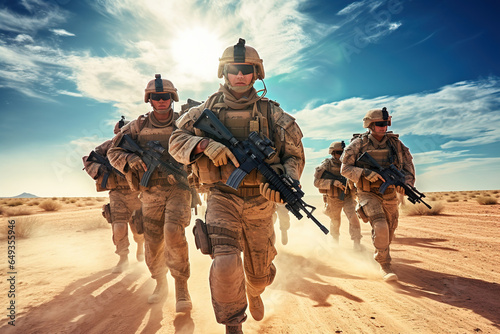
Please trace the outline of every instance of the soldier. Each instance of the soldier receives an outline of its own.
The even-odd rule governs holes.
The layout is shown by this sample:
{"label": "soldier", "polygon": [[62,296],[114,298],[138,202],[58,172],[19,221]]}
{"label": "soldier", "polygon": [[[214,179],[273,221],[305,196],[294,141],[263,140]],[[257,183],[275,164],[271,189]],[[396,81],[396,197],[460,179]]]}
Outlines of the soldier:
{"label": "soldier", "polygon": [[[146,262],[153,278],[156,282],[156,287],[152,295],[148,299],[148,303],[158,303],[168,290],[166,275],[169,269],[175,280],[176,312],[184,312],[192,310],[192,305],[188,290],[187,281],[190,276],[190,267],[188,253],[188,246],[185,234],[185,228],[190,224],[191,212],[190,207],[191,193],[178,185],[174,175],[156,167],[146,187],[140,186],[142,193],[141,199],[142,203],[143,225],[146,244]],[[133,187],[137,187],[147,167],[140,157],[136,154],[128,152],[119,146],[123,136],[127,133],[144,151],[148,150],[148,142],[157,141],[167,150],[170,137],[175,128],[175,121],[177,114],[173,110],[173,101],[179,101],[177,90],[170,80],[161,79],[161,75],[157,74],[155,79],[150,81],[147,85],[145,91],[144,101],[151,104],[153,111],[141,116],[127,124],[113,140],[113,146],[109,152],[111,164],[126,175]],[[166,162],[175,162],[171,156],[165,151],[161,158]]]}
{"label": "soldier", "polygon": [[338,243],[340,233],[339,231],[341,223],[341,211],[344,210],[349,222],[349,233],[354,244],[354,250],[361,251],[362,247],[359,240],[362,238],[361,232],[360,223],[355,211],[356,202],[354,190],[350,189],[348,184],[340,174],[341,163],[340,158],[343,152],[345,146],[344,141],[340,142],[334,142],[330,144],[329,151],[331,158],[326,159],[316,168],[314,176],[314,186],[318,188],[323,195],[324,202],[326,203],[326,213],[329,217],[331,221],[330,228],[330,232],[335,242]]}
{"label": "soldier", "polygon": [[[112,273],[121,273],[128,265],[129,242],[128,235],[128,223],[129,221],[134,240],[137,244],[136,258],[140,262],[144,261],[144,236],[138,233],[136,227],[131,222],[131,215],[134,210],[140,209],[141,203],[138,197],[139,192],[131,190],[125,178],[114,169],[110,168],[107,158],[107,154],[113,141],[108,140],[95,148],[90,158],[87,156],[83,157],[84,168],[89,175],[96,181],[96,187],[98,192],[109,190],[109,197],[110,203],[103,206],[103,214],[108,221],[112,226],[112,239],[116,249],[115,253],[119,255],[120,259],[117,265],[112,269]],[[120,132],[120,128],[127,123],[122,115],[122,120],[116,123],[114,130],[115,135]],[[97,159],[103,159],[100,163]],[[106,177],[107,179],[103,184]]]}
{"label": "soldier", "polygon": [[341,174],[355,183],[359,203],[357,209],[358,215],[366,222],[370,222],[372,229],[372,239],[375,250],[374,258],[380,265],[384,281],[394,281],[398,279],[391,267],[390,244],[393,239],[394,233],[398,225],[398,219],[399,215],[397,193],[404,193],[404,189],[400,187],[389,186],[382,195],[378,190],[385,180],[377,172],[370,170],[369,166],[357,160],[362,153],[367,152],[384,168],[393,163],[405,176],[405,183],[412,186],[415,182],[415,171],[410,151],[401,141],[396,134],[387,131],[387,127],[391,125],[391,119],[385,107],[368,111],[363,120],[363,128],[369,128],[367,132],[356,136],[345,149],[342,158]]}
{"label": "soldier", "polygon": [[[205,108],[211,109],[238,140],[245,140],[251,131],[256,131],[272,140],[277,153],[268,163],[279,173],[286,173],[296,181],[300,178],[305,162],[303,148],[301,141],[302,133],[292,117],[279,108],[279,104],[259,96],[253,85],[256,79],[264,79],[264,67],[258,53],[253,47],[245,46],[245,40],[241,39],[236,45],[226,48],[219,60],[218,77],[224,77],[225,83],[199,107],[192,108],[177,121],[179,129],[174,132],[170,141],[170,152],[175,159],[184,164],[193,163],[193,169],[201,183],[209,186],[206,219],[208,234],[212,243],[212,265],[210,271],[210,285],[213,305],[217,322],[226,325],[226,333],[242,333],[242,324],[246,319],[247,300],[253,318],[258,321],[264,318],[264,306],[260,296],[275,277],[276,269],[272,262],[277,252],[274,246],[275,238],[272,217],[276,204],[281,202],[280,193],[271,189],[262,175],[255,170],[246,176],[237,191],[225,185],[226,180],[239,164],[229,149],[192,126]],[[241,251],[245,259],[242,263]]]}
{"label": "soldier", "polygon": [[287,232],[290,227],[290,218],[289,213],[284,204],[281,203],[277,203],[275,212],[273,214],[273,223],[277,223],[276,222],[279,217],[279,225],[281,233],[281,242],[283,245],[287,245],[288,241],[288,237]]}

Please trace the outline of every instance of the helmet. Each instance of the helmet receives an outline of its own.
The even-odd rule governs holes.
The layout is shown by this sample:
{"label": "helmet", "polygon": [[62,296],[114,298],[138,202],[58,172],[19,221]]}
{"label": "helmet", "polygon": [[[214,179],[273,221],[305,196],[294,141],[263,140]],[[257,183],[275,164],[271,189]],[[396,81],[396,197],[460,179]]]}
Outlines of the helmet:
{"label": "helmet", "polygon": [[149,98],[151,93],[171,93],[173,101],[179,102],[179,96],[178,98],[177,90],[171,81],[165,79],[161,79],[161,74],[155,74],[155,79],[148,82],[148,83],[145,89],[145,94],[144,99],[145,103],[149,102]]}
{"label": "helmet", "polygon": [[124,116],[121,116],[121,120],[116,123],[114,129],[114,134],[118,134],[119,133],[121,128],[125,125],[129,123],[129,121],[126,121]]}
{"label": "helmet", "polygon": [[345,147],[345,142],[343,141],[339,142],[332,142],[329,147],[329,154],[332,155],[334,151],[343,151]]}
{"label": "helmet", "polygon": [[222,78],[224,74],[224,67],[226,64],[237,63],[247,63],[252,64],[256,67],[256,71],[257,79],[264,79],[265,75],[263,64],[263,60],[259,56],[257,52],[253,47],[249,46],[245,46],[245,39],[240,38],[237,44],[233,46],[227,47],[224,51],[221,58],[219,58],[218,77]]}
{"label": "helmet", "polygon": [[371,123],[381,121],[388,121],[388,127],[389,125],[390,127],[391,123],[392,116],[389,116],[389,114],[385,106],[381,109],[373,109],[367,112],[364,118],[363,119],[363,127],[365,128],[369,128]]}

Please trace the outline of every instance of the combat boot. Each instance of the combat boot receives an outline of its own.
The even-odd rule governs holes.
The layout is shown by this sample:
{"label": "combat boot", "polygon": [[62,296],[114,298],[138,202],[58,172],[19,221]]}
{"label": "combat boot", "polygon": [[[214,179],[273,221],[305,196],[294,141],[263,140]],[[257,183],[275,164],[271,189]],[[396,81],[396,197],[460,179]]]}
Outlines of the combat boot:
{"label": "combat boot", "polygon": [[122,273],[128,266],[128,256],[126,255],[122,255],[121,254],[120,259],[116,266],[112,269],[112,273]]}
{"label": "combat boot", "polygon": [[176,305],[176,312],[188,312],[192,310],[192,304],[188,290],[187,284],[187,280],[184,280],[176,279],[175,282]]}
{"label": "combat boot", "polygon": [[259,321],[263,319],[264,315],[264,305],[260,295],[255,297],[248,295],[248,297],[249,309],[252,316],[256,321]]}
{"label": "combat boot", "polygon": [[243,334],[242,327],[242,325],[233,326],[229,325],[226,325],[226,334]]}
{"label": "combat boot", "polygon": [[392,281],[397,281],[398,279],[398,277],[393,271],[390,263],[385,263],[387,264],[381,264],[380,270],[381,270],[383,276],[383,280],[387,282]]}
{"label": "combat boot", "polygon": [[144,242],[140,243],[137,244],[136,258],[138,262],[143,262],[145,258],[144,253]]}
{"label": "combat boot", "polygon": [[166,277],[162,277],[157,279],[156,280],[156,286],[154,291],[153,294],[148,297],[148,303],[150,304],[154,304],[160,302],[164,295],[166,295],[168,291],[168,285]]}
{"label": "combat boot", "polygon": [[287,245],[288,241],[287,231],[285,230],[281,230],[281,241],[282,245]]}

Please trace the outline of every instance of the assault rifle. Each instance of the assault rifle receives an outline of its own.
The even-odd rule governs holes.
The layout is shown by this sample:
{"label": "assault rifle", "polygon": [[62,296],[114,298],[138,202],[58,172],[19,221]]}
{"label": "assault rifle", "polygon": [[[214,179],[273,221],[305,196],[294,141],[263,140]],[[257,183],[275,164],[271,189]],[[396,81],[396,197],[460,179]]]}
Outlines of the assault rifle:
{"label": "assault rifle", "polygon": [[[272,188],[278,191],[286,204],[286,208],[290,211],[300,220],[303,216],[300,211],[303,211],[325,234],[329,233],[328,229],[319,222],[312,214],[316,207],[306,204],[302,199],[304,193],[299,186],[299,181],[293,179],[287,175],[278,175],[265,160],[273,157],[277,153],[271,146],[272,142],[265,136],[263,138],[255,131],[250,133],[248,139],[239,142],[232,134],[209,109],[205,109],[193,126],[213,136],[217,141],[222,143],[228,147],[241,165],[228,178],[226,185],[234,189],[238,188],[241,182],[246,175],[256,168],[268,181]],[[307,208],[311,208],[310,212]]]}
{"label": "assault rifle", "polygon": [[373,170],[379,174],[384,178],[385,182],[381,186],[379,190],[380,193],[383,194],[389,185],[399,186],[403,188],[407,197],[410,202],[414,204],[419,203],[423,203],[427,208],[431,209],[432,207],[421,198],[427,197],[423,193],[419,192],[416,188],[405,183],[405,178],[404,174],[400,171],[392,164],[386,168],[382,168],[372,156],[368,152],[364,152],[357,160],[358,161],[363,162],[374,168]]}
{"label": "assault rifle", "polygon": [[[324,179],[332,179],[341,182],[345,187],[347,183],[347,179],[345,177],[338,175],[336,175],[330,172],[325,170],[322,175],[321,178]],[[339,199],[342,200],[344,200],[345,196],[345,191],[343,190],[341,190],[339,195]]]}
{"label": "assault rifle", "polygon": [[101,188],[106,189],[107,182],[111,171],[113,171],[119,175],[119,176],[124,177],[124,175],[112,166],[107,158],[101,155],[94,151],[91,151],[86,161],[90,161],[98,163],[104,166],[105,170],[101,184]]}
{"label": "assault rifle", "polygon": [[182,169],[182,165],[177,163],[175,164],[169,161],[162,160],[162,157],[166,150],[160,143],[159,141],[151,141],[147,142],[148,149],[144,150],[127,134],[124,134],[118,145],[120,147],[131,153],[134,153],[138,155],[146,165],[147,169],[140,181],[140,185],[147,187],[150,179],[153,173],[157,168],[169,174],[172,174],[177,182],[180,188],[191,191],[192,198],[191,207],[194,208],[196,214],[196,206],[201,204],[201,200],[196,190],[190,187],[187,178],[187,172]]}

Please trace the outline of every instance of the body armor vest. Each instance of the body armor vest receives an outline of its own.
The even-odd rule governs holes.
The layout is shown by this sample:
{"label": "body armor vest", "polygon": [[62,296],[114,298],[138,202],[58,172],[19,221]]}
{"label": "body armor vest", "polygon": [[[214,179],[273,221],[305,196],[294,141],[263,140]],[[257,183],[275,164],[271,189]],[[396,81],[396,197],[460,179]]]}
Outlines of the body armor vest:
{"label": "body armor vest", "polygon": [[[168,147],[170,136],[175,129],[174,126],[174,120],[170,125],[163,127],[155,127],[151,122],[150,116],[143,120],[138,118],[137,122],[139,122],[138,127],[130,128],[135,130],[136,140],[139,146],[144,150],[151,150],[151,148],[147,145],[149,141],[158,141],[164,149],[162,156],[162,161],[169,161],[178,164],[170,155],[168,152]],[[170,185],[168,178],[169,173],[158,168],[157,167],[151,176],[147,187],[151,187],[157,185]],[[140,180],[143,175],[143,171],[138,175]],[[141,127],[140,120],[144,122]]]}
{"label": "body armor vest", "polygon": [[[341,165],[340,161],[337,161],[332,158],[330,158],[326,167],[325,170],[335,175],[340,176],[342,175],[340,173]],[[332,185],[330,188],[326,189],[319,189],[319,192],[326,195],[331,196],[329,197],[339,198],[341,190],[340,188]],[[347,190],[346,188],[346,193],[344,194],[347,194]]]}
{"label": "body armor vest", "polygon": [[[224,103],[222,94],[217,94],[208,100],[205,107],[213,111],[224,125],[234,136],[237,140],[242,141],[247,139],[250,133],[254,131],[264,135],[274,142],[272,135],[273,132],[269,124],[270,112],[268,106],[269,100],[260,100],[244,109],[231,109]],[[216,168],[208,157],[202,156],[193,165],[193,171],[199,178],[201,184],[208,184],[225,183],[235,168],[231,163]],[[255,169],[243,179],[239,189],[242,196],[254,196],[260,194],[258,187],[263,180],[262,174]],[[279,151],[271,160],[265,160],[271,165],[280,163]],[[196,135],[210,137],[210,135],[203,133],[195,128]],[[245,190],[243,188],[253,188]]]}
{"label": "body armor vest", "polygon": [[[393,163],[399,170],[402,166],[402,152],[397,136],[391,133],[387,133],[387,138],[380,143],[374,143],[368,138],[368,134],[365,133],[360,137],[363,143],[357,158],[367,151],[377,163],[384,169]],[[358,189],[362,189],[364,191],[369,191],[373,188],[377,189],[384,183],[380,180],[372,183],[362,176],[356,186]],[[364,162],[358,162],[356,158],[355,166],[362,168],[374,169]],[[390,186],[386,192],[387,193],[393,190],[394,186]]]}

